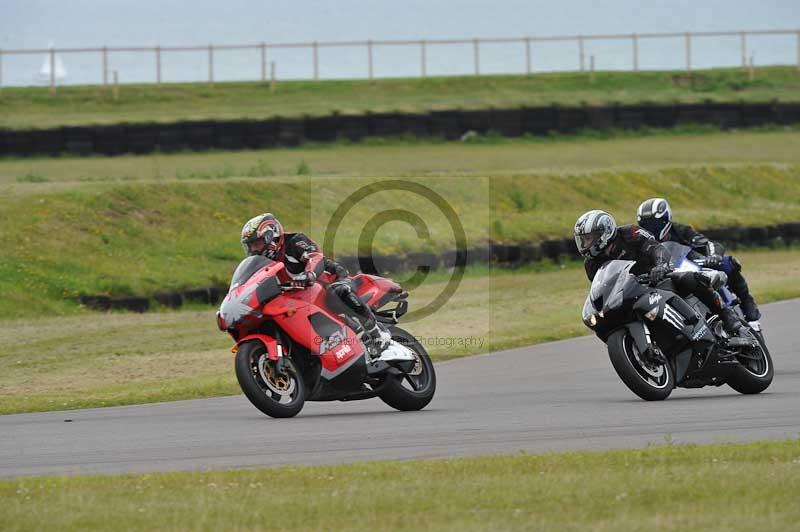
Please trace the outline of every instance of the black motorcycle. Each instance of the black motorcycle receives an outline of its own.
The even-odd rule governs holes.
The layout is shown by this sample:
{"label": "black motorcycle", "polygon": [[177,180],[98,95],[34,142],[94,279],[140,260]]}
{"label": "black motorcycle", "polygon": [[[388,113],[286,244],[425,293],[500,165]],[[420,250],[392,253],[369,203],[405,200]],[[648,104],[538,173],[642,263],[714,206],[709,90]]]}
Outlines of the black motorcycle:
{"label": "black motorcycle", "polygon": [[609,261],[597,271],[583,309],[583,320],[607,345],[610,360],[619,377],[636,395],[646,400],[662,400],[668,398],[674,387],[695,388],[726,385],[743,394],[760,393],[770,385],[774,372],[773,363],[762,333],[752,329],[745,320],[738,336],[728,336],[718,316],[693,295],[683,299],[675,293],[671,278],[697,271],[706,276],[713,287],[720,290],[731,305],[736,308],[737,301],[724,286],[727,279],[724,273],[714,270],[702,269],[702,260],[692,261],[688,257],[692,249],[675,243],[667,243],[674,271],[656,287],[650,286],[649,275],[635,275],[630,273],[636,262],[621,260]]}

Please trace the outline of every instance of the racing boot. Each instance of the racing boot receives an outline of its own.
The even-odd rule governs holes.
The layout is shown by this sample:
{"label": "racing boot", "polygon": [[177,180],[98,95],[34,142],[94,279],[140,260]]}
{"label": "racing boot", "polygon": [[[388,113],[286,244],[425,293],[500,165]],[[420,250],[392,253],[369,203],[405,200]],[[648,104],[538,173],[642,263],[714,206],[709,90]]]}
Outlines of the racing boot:
{"label": "racing boot", "polygon": [[725,307],[720,310],[719,314],[723,327],[730,337],[738,336],[742,326],[741,322],[735,312],[729,307]]}
{"label": "racing boot", "polygon": [[371,359],[377,359],[384,350],[388,347],[391,342],[391,334],[380,327],[376,321],[370,319],[371,323],[366,324],[362,331],[364,331],[361,337],[367,347],[368,353]]}
{"label": "racing boot", "polygon": [[741,271],[741,265],[735,257],[731,257],[730,260],[731,267],[729,275],[729,285],[731,289],[740,301],[740,306],[746,320],[753,329],[757,331],[761,330],[760,320],[761,314],[757,305],[749,291],[749,287]]}

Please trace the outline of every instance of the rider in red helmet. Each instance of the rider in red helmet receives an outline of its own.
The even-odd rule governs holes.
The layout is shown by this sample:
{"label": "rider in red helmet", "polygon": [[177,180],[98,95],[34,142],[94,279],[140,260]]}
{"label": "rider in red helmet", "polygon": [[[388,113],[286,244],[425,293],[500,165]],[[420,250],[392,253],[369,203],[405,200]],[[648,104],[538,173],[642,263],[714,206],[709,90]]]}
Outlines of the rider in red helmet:
{"label": "rider in red helmet", "polygon": [[328,290],[337,296],[346,305],[348,312],[361,326],[364,340],[371,355],[375,358],[391,344],[391,334],[379,326],[371,309],[359,299],[347,270],[339,263],[324,256],[315,242],[302,233],[285,233],[282,225],[272,213],[264,213],[253,218],[244,224],[241,234],[241,242],[246,255],[262,255],[274,261],[283,262],[295,286],[302,287],[312,286],[325,270],[337,279],[328,286]]}

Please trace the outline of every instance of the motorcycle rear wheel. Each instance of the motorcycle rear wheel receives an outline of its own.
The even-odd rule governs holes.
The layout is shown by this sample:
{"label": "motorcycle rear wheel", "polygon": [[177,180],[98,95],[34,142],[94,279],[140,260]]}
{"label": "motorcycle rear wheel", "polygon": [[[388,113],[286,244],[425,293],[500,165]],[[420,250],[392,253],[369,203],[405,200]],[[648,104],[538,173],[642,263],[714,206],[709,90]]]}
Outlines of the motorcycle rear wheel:
{"label": "motorcycle rear wheel", "polygon": [[432,361],[423,346],[418,342],[414,336],[400,328],[392,327],[390,331],[392,335],[392,339],[400,343],[413,351],[417,359],[413,370],[408,374],[401,377],[388,376],[389,381],[384,385],[379,393],[380,399],[389,406],[402,411],[411,411],[420,410],[429,404],[435,394],[436,382],[436,376]]}
{"label": "motorcycle rear wheel", "polygon": [[743,357],[738,357],[740,365],[732,373],[727,380],[727,384],[736,391],[742,394],[757,394],[767,389],[770,385],[773,379],[774,373],[774,368],[770,353],[761,334],[753,331],[750,328],[749,333],[759,342],[759,351],[761,356],[757,360]]}
{"label": "motorcycle rear wheel", "polygon": [[631,391],[641,398],[648,401],[657,401],[666,399],[671,393],[674,387],[674,376],[671,364],[667,363],[655,366],[641,356],[630,333],[626,330],[620,330],[610,336],[607,343],[610,361],[619,377]]}
{"label": "motorcycle rear wheel", "polygon": [[302,376],[290,358],[284,358],[285,371],[280,374],[276,373],[274,362],[269,360],[264,343],[256,340],[240,344],[235,361],[235,371],[241,389],[250,402],[263,413],[274,418],[286,418],[296,416],[304,406],[306,390]]}

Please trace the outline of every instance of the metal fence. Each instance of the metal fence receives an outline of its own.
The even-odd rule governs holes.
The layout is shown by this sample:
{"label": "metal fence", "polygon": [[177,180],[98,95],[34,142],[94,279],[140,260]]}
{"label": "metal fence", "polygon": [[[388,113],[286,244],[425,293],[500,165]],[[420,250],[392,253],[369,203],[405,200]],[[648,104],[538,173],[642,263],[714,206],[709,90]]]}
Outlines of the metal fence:
{"label": "metal fence", "polygon": [[152,82],[162,83],[163,75],[162,59],[167,54],[179,52],[190,52],[205,55],[207,67],[207,77],[203,81],[213,84],[215,80],[215,53],[223,51],[256,51],[259,58],[260,80],[276,79],[275,62],[270,60],[270,51],[285,49],[306,49],[313,74],[312,79],[320,79],[320,48],[361,47],[365,55],[367,79],[375,79],[375,49],[381,47],[416,47],[419,54],[419,76],[426,77],[429,73],[428,52],[433,47],[459,45],[471,46],[471,64],[475,76],[481,75],[481,46],[489,44],[519,45],[520,58],[524,56],[524,73],[529,74],[534,71],[534,45],[548,42],[571,42],[575,44],[575,68],[581,72],[594,69],[594,56],[589,56],[587,62],[586,44],[591,41],[627,41],[630,45],[630,71],[640,71],[640,40],[667,40],[683,52],[685,69],[690,72],[693,67],[693,42],[699,39],[739,37],[738,50],[742,68],[752,67],[752,56],[748,56],[748,38],[756,36],[796,36],[796,65],[800,71],[800,29],[787,30],[753,30],[669,33],[596,34],[591,35],[531,36],[504,38],[390,40],[344,41],[287,43],[268,43],[191,46],[156,46],[24,49],[0,49],[0,87],[3,87],[3,58],[17,55],[46,54],[49,58],[49,66],[46,70],[50,87],[54,92],[58,79],[57,57],[64,54],[93,54],[97,56],[98,82],[108,86],[117,73],[109,69],[109,58],[112,54],[131,53],[149,55],[153,60]]}

